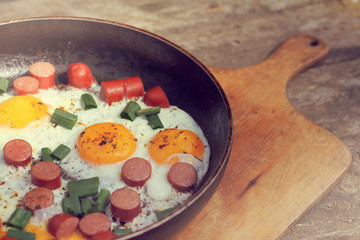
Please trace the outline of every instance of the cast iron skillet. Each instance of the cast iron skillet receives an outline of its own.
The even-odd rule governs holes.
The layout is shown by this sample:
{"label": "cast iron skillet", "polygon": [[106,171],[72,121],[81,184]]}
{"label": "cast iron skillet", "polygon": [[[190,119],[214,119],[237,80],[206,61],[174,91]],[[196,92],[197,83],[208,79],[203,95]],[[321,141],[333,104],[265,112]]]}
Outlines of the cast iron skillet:
{"label": "cast iron skillet", "polygon": [[223,175],[230,153],[232,141],[232,119],[230,107],[224,92],[218,82],[204,65],[187,52],[174,44],[160,37],[145,31],[126,25],[107,21],[84,18],[62,17],[44,17],[9,21],[0,23],[0,75],[12,81],[22,75],[28,75],[28,66],[37,61],[47,61],[53,63],[56,68],[56,82],[61,83],[67,83],[66,72],[67,65],[73,62],[84,62],[89,66],[98,81],[118,79],[131,76],[139,75],[143,81],[146,90],[157,85],[161,86],[167,94],[170,103],[183,109],[191,115],[203,130],[211,148],[211,156],[209,169],[199,188],[194,195],[186,204],[164,219],[150,226],[126,236],[126,238],[153,239],[166,239],[184,227],[206,203],[213,194]]}

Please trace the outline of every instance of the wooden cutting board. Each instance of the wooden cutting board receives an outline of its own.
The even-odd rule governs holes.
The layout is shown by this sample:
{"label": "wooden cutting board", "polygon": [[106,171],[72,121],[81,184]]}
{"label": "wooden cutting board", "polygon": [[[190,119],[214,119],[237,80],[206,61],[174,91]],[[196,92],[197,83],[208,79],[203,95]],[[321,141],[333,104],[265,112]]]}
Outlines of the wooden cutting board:
{"label": "wooden cutting board", "polygon": [[264,61],[256,65],[240,69],[229,69],[209,68],[219,81],[228,96],[232,110],[234,122],[234,135],[232,151],[225,174],[216,192],[202,211],[173,239],[235,240],[233,239],[252,240],[278,239],[285,233],[287,229],[324,196],[343,176],[350,165],[352,157],[348,148],[332,134],[308,120],[295,109],[289,102],[286,94],[286,84],[293,76],[325,58],[328,52],[328,48],[325,42],[315,37],[306,35],[297,35],[288,39]]}

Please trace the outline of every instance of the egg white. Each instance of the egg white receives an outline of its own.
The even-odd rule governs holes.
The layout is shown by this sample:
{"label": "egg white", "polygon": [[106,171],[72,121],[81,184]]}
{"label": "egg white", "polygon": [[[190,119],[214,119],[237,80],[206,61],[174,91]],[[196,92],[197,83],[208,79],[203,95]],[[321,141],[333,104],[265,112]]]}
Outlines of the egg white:
{"label": "egg white", "polygon": [[[142,205],[142,213],[125,225],[135,231],[156,221],[155,211],[167,208],[184,203],[192,194],[176,192],[167,180],[166,176],[170,168],[170,165],[159,165],[151,158],[148,152],[149,141],[162,129],[152,130],[145,117],[137,117],[133,122],[120,118],[120,113],[127,104],[127,100],[115,103],[110,106],[98,98],[100,86],[93,84],[89,89],[85,90],[69,87],[65,90],[54,88],[46,90],[40,90],[39,94],[32,95],[43,101],[49,108],[49,115],[38,121],[33,122],[24,128],[16,129],[0,126],[0,184],[0,218],[6,222],[17,206],[21,205],[22,198],[29,190],[36,187],[31,182],[30,170],[32,166],[18,167],[9,166],[4,162],[2,149],[7,142],[16,138],[20,138],[29,142],[33,149],[33,162],[41,159],[41,148],[48,147],[53,151],[59,144],[64,144],[71,148],[71,152],[59,165],[64,173],[61,187],[53,191],[55,198],[55,204],[50,208],[38,211],[30,221],[35,224],[41,224],[45,220],[55,214],[62,212],[61,201],[66,194],[66,185],[69,180],[88,178],[98,176],[100,180],[100,188],[106,188],[111,192],[127,185],[119,178],[123,162],[105,165],[87,163],[79,157],[75,147],[79,134],[87,127],[93,124],[104,122],[112,122],[122,124],[130,130],[137,140],[137,147],[135,153],[130,157],[142,157],[150,161],[152,168],[152,176],[142,188],[132,188],[140,194]],[[175,106],[165,109],[161,109],[159,116],[165,128],[172,128],[187,129],[196,133],[201,139],[205,146],[204,161],[192,160],[186,157],[179,159],[192,163],[198,171],[198,183],[202,179],[208,168],[210,153],[209,145],[201,129],[187,113]],[[78,116],[78,122],[72,130],[65,129],[50,123],[50,117],[54,110],[59,107]],[[85,92],[92,94],[99,108],[84,111],[80,103],[80,96]],[[0,103],[13,96],[13,91],[0,95]],[[140,97],[137,101],[142,108],[147,108]],[[114,222],[113,228],[121,223]],[[111,216],[108,208],[106,212]]]}

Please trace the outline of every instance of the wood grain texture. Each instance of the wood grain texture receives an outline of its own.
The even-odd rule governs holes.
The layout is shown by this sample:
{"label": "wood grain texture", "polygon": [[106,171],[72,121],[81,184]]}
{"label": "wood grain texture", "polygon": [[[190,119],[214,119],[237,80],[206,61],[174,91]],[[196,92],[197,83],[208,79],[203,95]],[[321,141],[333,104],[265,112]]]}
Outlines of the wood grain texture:
{"label": "wood grain texture", "polygon": [[328,52],[327,45],[320,39],[306,35],[297,35],[288,39],[265,61],[250,67],[238,69],[209,68],[220,82],[228,96],[233,112],[235,130],[233,148],[227,169],[224,177],[214,196],[197,217],[175,239],[246,239],[253,240],[276,239],[283,235],[289,227],[337,183],[345,173],[351,162],[351,153],[345,145],[332,134],[308,120],[296,110],[288,101],[285,90],[287,82],[297,73],[316,63],[324,58]]}

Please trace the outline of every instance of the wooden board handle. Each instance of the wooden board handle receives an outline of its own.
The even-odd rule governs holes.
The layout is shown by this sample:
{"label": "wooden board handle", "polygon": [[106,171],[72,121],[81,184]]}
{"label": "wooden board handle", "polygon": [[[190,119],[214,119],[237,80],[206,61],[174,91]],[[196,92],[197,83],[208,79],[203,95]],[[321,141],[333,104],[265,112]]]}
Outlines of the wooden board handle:
{"label": "wooden board handle", "polygon": [[321,39],[317,37],[303,34],[299,34],[291,37],[286,40],[283,44],[274,51],[266,61],[261,63],[280,71],[274,75],[280,76],[279,75],[283,76],[282,79],[291,79],[295,75],[301,71],[306,69],[311,66],[319,62],[324,59],[327,55],[329,50],[327,44]]}
{"label": "wooden board handle", "polygon": [[263,109],[267,104],[267,108],[273,108],[276,106],[285,104],[292,108],[289,103],[286,92],[286,85],[288,81],[301,71],[306,69],[324,59],[327,55],[329,50],[327,44],[321,39],[313,36],[302,34],[298,34],[287,39],[274,51],[270,55],[267,59],[260,63],[248,67],[235,69],[215,68],[209,68],[210,70],[219,81],[224,89],[232,105],[245,104],[241,96],[252,98],[247,101],[252,105],[261,104]]}

